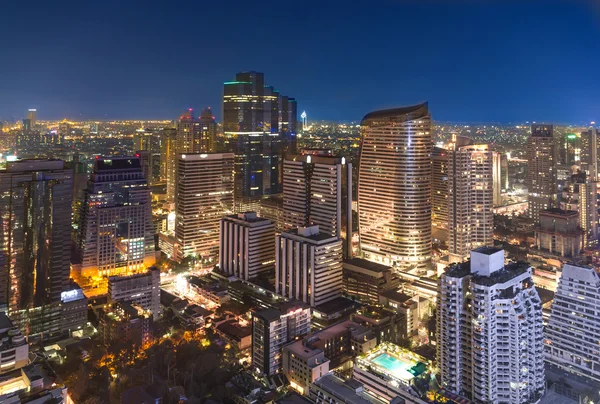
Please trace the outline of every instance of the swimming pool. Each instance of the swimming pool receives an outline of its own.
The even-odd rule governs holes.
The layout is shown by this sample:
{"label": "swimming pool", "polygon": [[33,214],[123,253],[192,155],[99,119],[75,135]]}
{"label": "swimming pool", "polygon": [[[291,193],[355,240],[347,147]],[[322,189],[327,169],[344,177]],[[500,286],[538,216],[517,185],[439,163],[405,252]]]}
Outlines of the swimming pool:
{"label": "swimming pool", "polygon": [[409,369],[416,364],[411,362],[406,362],[398,358],[392,356],[386,353],[385,353],[378,356],[371,360],[375,364],[384,368],[391,373],[396,377],[402,380],[408,381],[414,378],[414,375],[409,372]]}

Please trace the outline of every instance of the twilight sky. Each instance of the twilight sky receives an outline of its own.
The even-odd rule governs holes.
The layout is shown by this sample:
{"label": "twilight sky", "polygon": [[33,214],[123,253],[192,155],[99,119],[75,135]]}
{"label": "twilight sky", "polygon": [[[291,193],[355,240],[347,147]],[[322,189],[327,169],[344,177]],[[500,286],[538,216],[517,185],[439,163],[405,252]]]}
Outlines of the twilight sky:
{"label": "twilight sky", "polygon": [[28,108],[38,108],[38,118],[143,119],[175,119],[184,108],[211,106],[220,120],[222,82],[233,79],[236,71],[255,70],[264,72],[267,83],[298,100],[299,112],[306,110],[310,119],[357,120],[371,110],[429,101],[433,120],[446,121],[512,122],[528,120],[577,123],[600,119],[600,8],[591,0],[319,0],[289,1],[193,0],[77,0],[4,0],[0,20],[0,119],[21,119]]}

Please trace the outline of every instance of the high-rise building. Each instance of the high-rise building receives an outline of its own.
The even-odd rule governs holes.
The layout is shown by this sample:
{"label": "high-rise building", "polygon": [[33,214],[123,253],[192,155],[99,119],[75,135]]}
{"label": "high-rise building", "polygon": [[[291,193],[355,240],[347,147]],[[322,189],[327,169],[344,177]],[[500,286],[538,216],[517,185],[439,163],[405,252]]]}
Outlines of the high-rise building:
{"label": "high-rise building", "polygon": [[276,266],[275,270],[276,275],[275,292],[285,297],[301,300],[315,307],[341,296],[343,287],[342,276],[342,241],[337,237],[319,231],[319,225],[309,227],[300,227],[296,230],[284,232],[276,238],[276,248],[275,252]]}
{"label": "high-rise building", "polygon": [[216,153],[216,141],[217,125],[211,109],[210,107],[209,107],[202,110],[201,114],[198,120],[199,124],[200,136],[202,146],[201,147],[201,152]]}
{"label": "high-rise building", "polygon": [[502,206],[503,203],[502,198],[503,181],[502,178],[502,157],[501,153],[497,152],[492,152],[493,163],[492,164],[492,176],[493,198],[493,206],[495,207]]}
{"label": "high-rise building", "polygon": [[140,161],[140,163],[144,177],[148,181],[148,185],[152,185],[153,178],[152,171],[152,156],[149,151],[145,150],[137,150],[135,155]]}
{"label": "high-rise building", "polygon": [[595,383],[600,383],[600,357],[598,353],[598,342],[600,338],[600,320],[594,308],[600,304],[600,277],[593,267],[565,264],[562,269],[556,293],[551,309],[551,313],[544,331],[545,357],[547,362],[558,367],[567,372],[574,373]]}
{"label": "high-rise building", "polygon": [[152,313],[154,320],[158,320],[162,311],[160,301],[160,272],[158,268],[152,267],[145,273],[136,274],[127,276],[111,276],[108,280],[108,291],[109,303],[123,302],[136,305]]}
{"label": "high-rise building", "polygon": [[297,111],[295,100],[287,97],[282,97],[278,91],[269,86],[265,86],[264,73],[252,72],[241,72],[236,75],[236,81],[224,82],[223,111],[223,124],[225,140],[224,151],[235,153],[235,197],[240,203],[267,195],[281,193],[283,155],[286,150],[293,151],[295,142],[296,115]]}
{"label": "high-rise building", "polygon": [[555,149],[552,125],[534,124],[531,128],[531,135],[528,140],[527,145],[528,175],[527,180],[529,196],[528,197],[528,215],[537,223],[539,220],[539,211],[552,207],[556,194],[556,182]]}
{"label": "high-rise building", "polygon": [[5,169],[0,170],[0,308],[10,312],[30,309],[52,303],[60,302],[62,292],[69,288],[71,235],[72,170],[60,160],[19,160],[14,162],[8,162]]}
{"label": "high-rise building", "polygon": [[122,275],[141,272],[155,263],[154,233],[152,220],[150,188],[143,172],[139,157],[100,157],[95,160],[93,171],[88,182],[81,214],[79,256],[81,263],[81,277]]}
{"label": "high-rise building", "polygon": [[287,343],[310,332],[311,322],[311,310],[309,306],[301,302],[292,302],[281,305],[279,309],[269,308],[252,311],[252,366],[258,373],[266,375],[273,375],[282,372],[282,348]]}
{"label": "high-rise building", "polygon": [[437,228],[446,229],[448,225],[448,151],[439,147],[433,147],[432,152],[432,225]]}
{"label": "high-rise building", "polygon": [[220,236],[219,265],[222,271],[245,280],[253,279],[260,274],[271,271],[275,264],[275,225],[270,220],[258,217],[255,212],[248,212],[224,217],[220,223]]}
{"label": "high-rise building", "polygon": [[23,132],[26,133],[32,131],[31,119],[26,118],[22,120]]}
{"label": "high-rise building", "polygon": [[289,155],[284,161],[283,196],[284,228],[288,229],[313,225],[318,225],[321,233],[343,238],[345,242],[344,248],[346,254],[351,253],[352,225],[352,163],[347,163],[344,157],[327,156],[322,154]]}
{"label": "high-rise building", "polygon": [[459,146],[455,142],[449,151],[448,176],[449,189],[448,194],[448,248],[450,256],[453,262],[461,262],[467,258],[470,251],[478,247],[493,245],[493,231],[494,227],[493,216],[493,165],[497,153],[491,151],[487,145],[471,145]]}
{"label": "high-rise building", "polygon": [[164,128],[161,132],[161,179],[167,182],[167,202],[174,203],[176,191],[176,179],[177,157],[177,128]]}
{"label": "high-rise building", "polygon": [[134,135],[133,150],[137,152],[144,151],[148,155],[143,157],[147,160],[147,165],[143,166],[147,168],[148,177],[149,184],[153,184],[161,181],[163,172],[162,162],[161,160],[163,149],[162,142],[164,141],[164,137],[157,134],[153,131],[149,129],[137,129]]}
{"label": "high-rise building", "polygon": [[539,223],[535,228],[535,234],[536,246],[539,251],[554,256],[568,258],[578,257],[583,249],[583,232],[579,224],[579,213],[576,211],[567,211],[555,208],[539,211]]}
{"label": "high-rise building", "polygon": [[431,122],[427,102],[414,106],[373,112],[366,115],[361,122],[362,132],[362,144],[358,180],[358,206],[361,249],[367,259],[381,262],[405,269],[424,269],[430,264],[432,250],[431,225],[431,154],[432,144],[430,128]]}
{"label": "high-rise building", "polygon": [[471,252],[470,260],[450,267],[442,275],[439,283],[438,302],[437,354],[441,378],[441,387],[456,394],[462,395],[476,403],[500,403],[521,404],[537,402],[544,393],[545,385],[542,329],[543,325],[541,301],[532,281],[532,268],[526,263],[522,262],[505,265],[504,250],[482,247]]}
{"label": "high-rise building", "polygon": [[71,124],[65,120],[65,121],[59,123],[58,132],[57,131],[58,139],[58,143],[60,144],[64,143],[64,140],[66,136],[70,136],[72,131]]}
{"label": "high-rise building", "polygon": [[[590,174],[592,170],[596,170],[596,177],[598,174],[597,166],[600,153],[600,144],[598,141],[598,129],[590,128],[587,131],[580,134],[581,144],[581,152],[580,165],[582,170]],[[598,179],[590,175],[590,181],[597,182]]]}
{"label": "high-rise building", "polygon": [[232,213],[233,197],[233,154],[229,153],[221,154],[179,154],[177,162],[177,174],[175,207],[176,211],[175,236],[179,246],[177,260],[181,260],[187,256],[195,257],[197,263],[208,264],[214,264],[218,260],[220,220],[226,215]]}
{"label": "high-rise building", "polygon": [[37,109],[30,109],[28,110],[27,119],[29,120],[31,127],[35,127],[37,123]]}

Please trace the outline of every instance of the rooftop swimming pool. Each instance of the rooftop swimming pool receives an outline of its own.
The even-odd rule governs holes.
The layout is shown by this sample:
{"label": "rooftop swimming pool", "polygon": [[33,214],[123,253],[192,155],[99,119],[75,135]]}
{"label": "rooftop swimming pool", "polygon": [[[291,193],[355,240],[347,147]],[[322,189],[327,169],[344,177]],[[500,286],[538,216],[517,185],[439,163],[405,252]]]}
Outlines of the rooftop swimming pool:
{"label": "rooftop swimming pool", "polygon": [[396,357],[390,355],[386,353],[384,353],[372,359],[371,362],[385,369],[396,377],[402,380],[408,381],[414,378],[414,375],[409,371],[416,363],[412,361],[405,361]]}

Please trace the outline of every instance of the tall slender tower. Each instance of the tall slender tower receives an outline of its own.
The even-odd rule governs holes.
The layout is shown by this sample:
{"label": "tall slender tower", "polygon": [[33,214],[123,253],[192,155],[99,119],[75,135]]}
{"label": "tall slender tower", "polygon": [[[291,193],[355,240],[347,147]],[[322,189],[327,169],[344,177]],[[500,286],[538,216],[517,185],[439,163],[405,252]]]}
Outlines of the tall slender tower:
{"label": "tall slender tower", "polygon": [[539,222],[539,212],[551,207],[556,197],[556,185],[555,148],[553,136],[553,126],[544,124],[534,124],[531,128],[531,135],[527,143],[528,175],[528,211],[529,215],[536,223]]}
{"label": "tall slender tower", "polygon": [[161,132],[161,179],[165,180],[167,185],[167,202],[174,203],[176,190],[176,181],[177,147],[177,128],[164,128]]}
{"label": "tall slender tower", "polygon": [[425,269],[431,261],[431,153],[432,145],[430,129],[431,122],[427,102],[414,106],[373,112],[366,115],[361,122],[362,130],[362,143],[358,181],[358,204],[361,248],[367,259],[393,265],[402,269]]}
{"label": "tall slender tower", "polygon": [[202,110],[201,114],[198,120],[200,128],[201,149],[200,152],[212,153],[216,152],[216,138],[217,126],[212,111],[210,107],[209,107]]}
{"label": "tall slender tower", "polygon": [[493,165],[496,153],[490,150],[488,145],[462,145],[468,142],[455,139],[449,151],[448,178],[448,228],[449,232],[448,243],[449,252],[452,262],[461,262],[467,258],[470,251],[478,247],[493,245]]}

